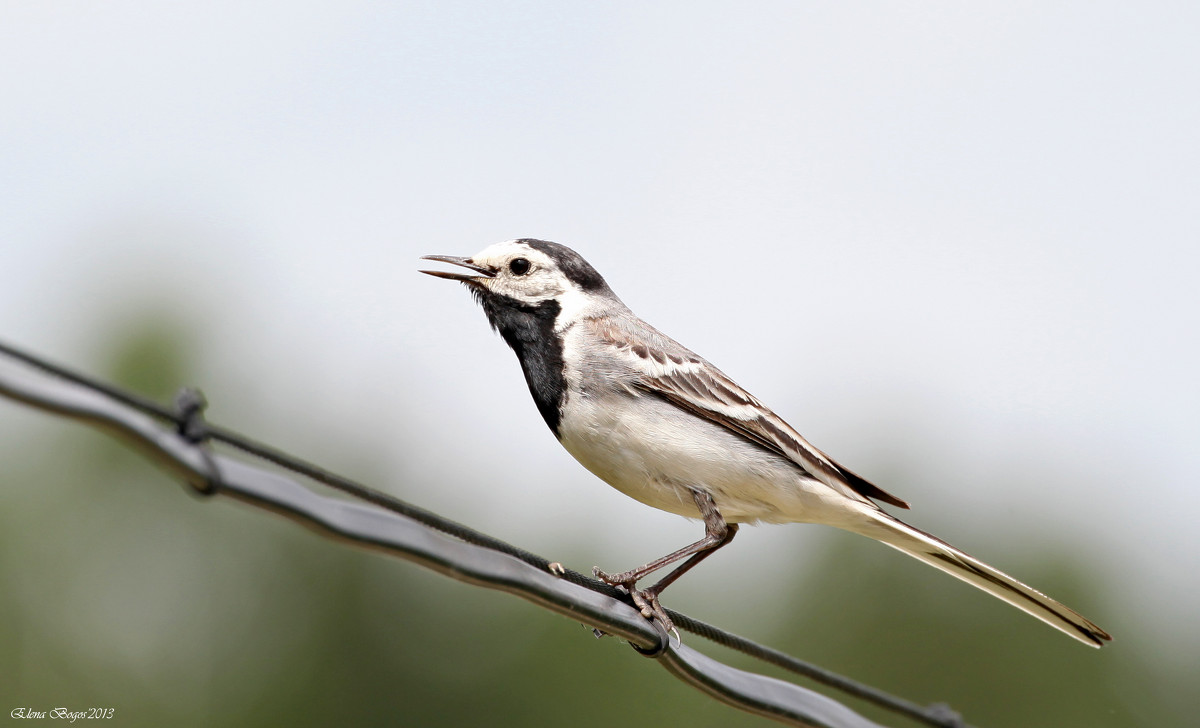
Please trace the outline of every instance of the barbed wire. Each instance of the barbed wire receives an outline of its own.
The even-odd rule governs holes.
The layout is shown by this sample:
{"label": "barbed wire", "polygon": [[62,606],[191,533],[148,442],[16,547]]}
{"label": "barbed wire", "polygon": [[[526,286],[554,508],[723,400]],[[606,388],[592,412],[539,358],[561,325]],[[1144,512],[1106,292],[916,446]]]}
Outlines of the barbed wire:
{"label": "barbed wire", "polygon": [[[658,623],[644,619],[623,591],[484,533],[341,476],[203,419],[204,398],[196,389],[182,389],[171,408],[118,387],[72,371],[0,342],[0,350],[11,367],[0,370],[0,395],[104,429],[136,445],[202,494],[227,496],[275,512],[343,541],[410,560],[458,580],[509,592],[629,642],[639,653],[653,657],[677,677],[735,707],[794,725],[821,728],[882,728],[844,705],[799,685],[727,666],[669,637]],[[970,728],[957,713],[942,703],[925,707],[829,671],[670,609],[666,610],[678,628],[935,728]],[[345,493],[369,505],[322,496],[286,476],[218,454],[204,443],[217,441]]]}

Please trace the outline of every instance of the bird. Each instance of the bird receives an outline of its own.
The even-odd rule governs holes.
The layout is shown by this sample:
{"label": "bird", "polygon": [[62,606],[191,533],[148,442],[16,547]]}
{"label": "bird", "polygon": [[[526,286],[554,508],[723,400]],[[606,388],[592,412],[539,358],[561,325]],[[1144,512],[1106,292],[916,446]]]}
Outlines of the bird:
{"label": "bird", "polygon": [[[493,244],[473,256],[429,255],[420,259],[446,263],[462,270],[420,270],[425,274],[463,283],[482,308],[490,325],[515,353],[537,409],[561,445],[588,470],[619,491],[647,505],[704,523],[705,533],[701,539],[642,566],[616,574],[594,568],[596,578],[628,594],[641,615],[674,629],[659,597],[672,582],[734,539],[740,524],[819,523],[869,537],[962,580],[1022,610],[1087,645],[1100,648],[1112,636],[1074,610],[885,511],[880,503],[907,510],[909,504],[836,462],[711,363],[641,319],[623,303],[596,269],[570,247],[543,240],[524,238]],[[645,576],[674,564],[674,568],[647,589],[637,585]]]}

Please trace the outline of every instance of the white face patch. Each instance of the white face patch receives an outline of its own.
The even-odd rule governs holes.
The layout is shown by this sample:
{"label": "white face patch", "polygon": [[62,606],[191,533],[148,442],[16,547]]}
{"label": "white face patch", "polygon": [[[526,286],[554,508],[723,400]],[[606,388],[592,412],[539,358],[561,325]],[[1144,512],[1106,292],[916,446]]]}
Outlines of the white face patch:
{"label": "white face patch", "polygon": [[[469,259],[472,263],[495,271],[495,276],[475,278],[471,283],[491,293],[533,306],[552,300],[559,304],[560,310],[555,322],[555,329],[561,333],[578,321],[601,312],[625,307],[593,270],[587,269],[602,288],[603,293],[587,292],[576,277],[581,273],[575,270],[575,278],[562,268],[563,260],[523,240],[513,240],[489,246]],[[588,265],[580,259],[568,263]],[[573,251],[563,248],[566,253],[577,258]]]}
{"label": "white face patch", "polygon": [[[495,277],[478,280],[481,285],[494,293],[532,304],[559,297],[574,287],[549,256],[516,240],[491,245],[470,258],[477,265],[484,266],[497,271]],[[512,262],[521,259],[528,261],[529,269],[522,273],[523,267],[518,265],[515,271]]]}

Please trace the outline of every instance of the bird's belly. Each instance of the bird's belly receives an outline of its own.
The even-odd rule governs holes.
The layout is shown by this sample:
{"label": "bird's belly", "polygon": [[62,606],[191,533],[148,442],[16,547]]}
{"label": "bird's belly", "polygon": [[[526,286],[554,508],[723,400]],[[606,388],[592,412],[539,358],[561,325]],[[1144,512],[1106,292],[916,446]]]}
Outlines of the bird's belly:
{"label": "bird's belly", "polygon": [[691,492],[698,489],[711,495],[722,516],[729,522],[783,522],[824,520],[839,497],[827,486],[815,480],[790,461],[749,442],[729,430],[685,412],[664,401],[649,397],[634,400],[621,395],[604,398],[572,397],[560,424],[561,443],[582,465],[616,489],[648,505],[691,518],[700,517]]}

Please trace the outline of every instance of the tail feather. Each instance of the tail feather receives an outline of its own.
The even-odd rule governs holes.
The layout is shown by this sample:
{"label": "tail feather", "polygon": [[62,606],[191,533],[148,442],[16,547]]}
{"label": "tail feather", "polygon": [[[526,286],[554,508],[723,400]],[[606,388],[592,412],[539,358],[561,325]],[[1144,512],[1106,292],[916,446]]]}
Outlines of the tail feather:
{"label": "tail feather", "polygon": [[938,538],[909,525],[881,511],[873,511],[869,520],[849,528],[854,531],[879,541],[979,588],[1041,620],[1089,646],[1099,647],[1112,638],[1107,632],[1078,613],[1055,600],[970,556]]}

